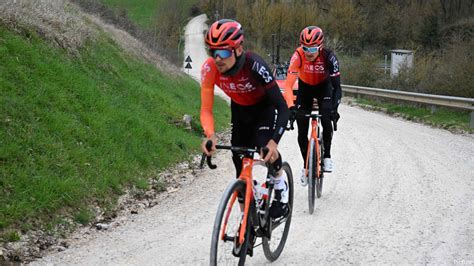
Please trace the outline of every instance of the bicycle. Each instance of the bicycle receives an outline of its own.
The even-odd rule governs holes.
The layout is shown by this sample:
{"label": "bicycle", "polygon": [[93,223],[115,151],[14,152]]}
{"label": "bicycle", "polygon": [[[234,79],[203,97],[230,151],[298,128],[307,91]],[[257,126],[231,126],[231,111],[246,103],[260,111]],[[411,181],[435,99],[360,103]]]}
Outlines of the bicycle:
{"label": "bicycle", "polygon": [[[309,212],[311,215],[314,211],[315,201],[315,195],[318,199],[322,196],[322,192],[324,173],[322,170],[324,166],[323,164],[324,144],[322,130],[320,120],[322,116],[317,113],[318,109],[313,107],[312,111],[309,113],[298,113],[297,116],[307,118],[311,118],[311,130],[305,163],[305,168],[306,176],[308,176],[308,198]],[[290,130],[294,129],[293,122],[292,120],[290,124]],[[338,125],[334,124],[336,129]]]}
{"label": "bicycle", "polygon": [[[274,219],[269,216],[269,209],[271,205],[274,185],[271,176],[275,176],[276,172],[269,162],[264,164],[262,159],[254,159],[254,154],[259,152],[253,148],[216,145],[216,149],[224,149],[234,151],[243,156],[243,166],[240,176],[229,184],[222,196],[216,216],[212,235],[210,259],[210,265],[225,264],[234,264],[238,258],[238,265],[244,265],[247,255],[253,256],[253,248],[262,245],[265,257],[270,261],[275,261],[281,254],[287,239],[291,222],[293,203],[293,181],[291,168],[287,162],[283,162],[282,166],[283,174],[289,190],[288,211],[283,217]],[[253,167],[259,165],[265,166],[267,170],[266,181],[260,186],[252,176]],[[206,160],[210,169],[214,169],[218,166],[212,164],[210,155]],[[262,243],[256,245],[256,237],[262,237]],[[204,163],[205,155],[204,153],[201,162],[201,169]],[[209,151],[212,143],[208,142],[206,146]],[[275,231],[280,228],[284,230]]]}

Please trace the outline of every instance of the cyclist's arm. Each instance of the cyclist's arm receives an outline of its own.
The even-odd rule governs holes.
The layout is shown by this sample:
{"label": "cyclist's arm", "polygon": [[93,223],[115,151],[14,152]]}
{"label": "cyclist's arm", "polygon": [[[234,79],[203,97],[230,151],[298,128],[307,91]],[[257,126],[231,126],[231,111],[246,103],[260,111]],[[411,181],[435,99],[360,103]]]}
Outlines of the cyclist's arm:
{"label": "cyclist's arm", "polygon": [[340,81],[339,63],[334,53],[330,51],[329,58],[329,71],[330,79],[332,86],[334,90],[333,97],[333,108],[337,108],[341,100],[342,94],[341,82]]}
{"label": "cyclist's arm", "polygon": [[278,112],[276,123],[276,129],[272,138],[277,144],[285,131],[286,126],[288,122],[289,116],[289,112],[288,107],[278,86],[273,75],[271,73],[270,69],[263,59],[256,54],[252,54],[250,59],[254,61],[251,65],[259,67],[252,68],[252,72],[255,78],[258,82],[265,90],[266,95],[269,99],[274,105]]}
{"label": "cyclist's arm", "polygon": [[215,133],[214,124],[213,112],[214,92],[214,71],[216,71],[215,66],[208,59],[203,65],[201,69],[201,105],[200,118],[202,127],[207,138],[211,138],[211,136]]}
{"label": "cyclist's arm", "polygon": [[277,144],[285,131],[286,126],[288,122],[289,116],[289,112],[287,104],[284,99],[276,82],[271,88],[267,89],[267,95],[274,104],[278,112],[278,116],[276,122],[276,129],[272,138]]}
{"label": "cyclist's arm", "polygon": [[340,76],[333,76],[335,77],[330,77],[331,83],[334,89],[334,91],[333,95],[334,99],[333,104],[334,102],[334,107],[337,107],[339,104],[341,100],[342,95],[342,91],[340,79]]}
{"label": "cyclist's arm", "polygon": [[301,65],[301,61],[297,51],[296,50],[292,57],[290,63],[290,65],[287,72],[287,76],[284,87],[284,96],[288,107],[290,107],[294,106],[294,104],[293,87],[298,77],[298,73],[299,69],[298,66]]}

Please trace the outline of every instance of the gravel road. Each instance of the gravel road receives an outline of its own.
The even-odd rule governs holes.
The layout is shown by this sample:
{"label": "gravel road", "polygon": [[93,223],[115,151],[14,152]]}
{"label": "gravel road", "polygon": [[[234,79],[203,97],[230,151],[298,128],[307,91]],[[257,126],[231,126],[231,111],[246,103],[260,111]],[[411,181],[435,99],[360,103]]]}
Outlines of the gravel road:
{"label": "gravel road", "polygon": [[[461,135],[346,105],[342,105],[340,109],[341,119],[334,137],[332,155],[335,165],[334,173],[326,175],[322,198],[316,200],[316,207],[313,216],[307,213],[307,189],[296,183],[294,215],[287,244],[280,258],[273,265],[298,264],[363,264],[367,263],[426,264],[473,264],[473,197],[474,143],[472,135]],[[92,231],[87,238],[76,237],[68,250],[48,256],[32,264],[79,265],[208,264],[211,231],[220,196],[229,182],[233,179],[233,167],[229,153],[222,151],[217,154],[215,160],[218,164],[218,170],[203,170],[187,180],[179,190],[161,195],[161,200],[159,204],[138,214],[119,218],[121,225],[106,231]],[[283,157],[292,166],[294,175],[300,172],[302,164],[296,140],[296,131],[285,133],[279,147]],[[261,248],[256,248],[253,257],[248,259],[249,264],[261,265],[267,263]],[[187,30],[201,27],[206,18],[192,20]],[[200,56],[191,54],[196,69]]]}

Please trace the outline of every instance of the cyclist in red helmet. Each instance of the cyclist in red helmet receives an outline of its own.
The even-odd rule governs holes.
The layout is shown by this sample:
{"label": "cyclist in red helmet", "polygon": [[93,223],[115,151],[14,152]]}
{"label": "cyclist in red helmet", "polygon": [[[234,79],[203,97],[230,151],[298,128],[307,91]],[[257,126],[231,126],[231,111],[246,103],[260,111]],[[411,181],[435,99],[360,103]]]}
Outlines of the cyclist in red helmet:
{"label": "cyclist in red helmet", "polygon": [[[312,26],[308,26],[301,31],[300,38],[300,42],[301,46],[296,49],[291,59],[286,82],[284,87],[285,91],[284,96],[291,111],[290,118],[297,121],[298,129],[298,142],[304,163],[307,152],[309,122],[309,118],[300,117],[296,117],[296,110],[301,110],[304,112],[310,112],[313,104],[313,99],[316,98],[319,106],[319,111],[322,116],[321,121],[323,129],[324,148],[323,163],[325,172],[333,172],[333,163],[330,152],[333,129],[331,121],[336,121],[340,118],[337,110],[341,97],[341,89],[340,80],[339,63],[334,53],[323,46],[324,34],[320,27]],[[297,78],[299,87],[295,107],[293,101],[292,88]],[[307,178],[303,167],[301,178],[302,186],[306,185]]]}
{"label": "cyclist in red helmet", "polygon": [[[281,156],[277,149],[278,143],[284,132],[289,116],[288,107],[268,66],[262,58],[250,51],[244,51],[242,43],[244,39],[244,32],[240,24],[234,20],[224,19],[213,23],[205,36],[205,41],[210,57],[203,63],[201,71],[201,121],[206,137],[202,144],[203,151],[208,155],[214,150],[217,140],[214,129],[213,109],[214,89],[215,84],[230,97],[232,131],[231,142],[232,146],[259,147],[267,147],[269,151],[263,160],[272,162],[278,173],[282,163]],[[270,209],[270,214],[273,218],[285,215],[288,211],[288,189],[281,175],[274,178],[275,199]],[[242,169],[242,161],[237,154],[233,154],[233,160],[238,178]],[[211,152],[207,151],[205,145],[209,139],[213,144]]]}

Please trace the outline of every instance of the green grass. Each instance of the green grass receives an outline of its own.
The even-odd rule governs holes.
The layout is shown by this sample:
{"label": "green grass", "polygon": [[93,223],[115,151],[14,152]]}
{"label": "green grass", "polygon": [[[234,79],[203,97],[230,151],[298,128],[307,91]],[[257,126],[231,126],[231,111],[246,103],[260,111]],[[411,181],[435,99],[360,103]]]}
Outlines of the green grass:
{"label": "green grass", "polygon": [[151,26],[153,21],[156,16],[158,5],[159,7],[160,1],[158,0],[137,0],[133,1],[127,0],[102,0],[103,3],[114,8],[121,8],[127,11],[127,13],[130,19],[139,25],[146,28]]}
{"label": "green grass", "polygon": [[[71,58],[64,51],[46,44],[34,34],[28,38],[14,34],[0,26],[0,221],[0,228],[14,227],[37,219],[45,221],[68,212],[79,222],[88,222],[86,211],[94,204],[109,205],[129,185],[145,188],[145,180],[171,164],[187,159],[198,152],[203,133],[199,125],[199,85],[188,77],[174,77],[123,53],[114,43],[105,37],[82,48],[80,58]],[[216,128],[221,131],[229,123],[230,112],[224,101],[218,99],[215,105]],[[191,114],[193,118],[192,131],[186,130],[181,121],[184,114]]]}
{"label": "green grass", "polygon": [[366,99],[357,99],[356,103],[373,106],[385,109],[390,114],[399,113],[404,115],[406,119],[413,120],[418,120],[440,127],[447,129],[461,129],[467,132],[473,133],[474,129],[470,128],[470,111],[455,110],[441,107],[437,107],[435,112],[431,114],[431,108],[406,105],[395,104]]}
{"label": "green grass", "polygon": [[83,208],[76,212],[74,216],[74,221],[83,225],[87,225],[93,218],[93,213],[89,210],[85,208]]}
{"label": "green grass", "polygon": [[[160,12],[169,12],[167,3],[169,0],[105,0],[101,0],[102,3],[116,9],[121,9],[126,10],[129,18],[138,25],[144,28],[152,28],[155,20]],[[181,11],[182,9],[187,15],[192,5],[199,2],[196,0],[180,0],[176,2]]]}
{"label": "green grass", "polygon": [[13,232],[9,232],[5,234],[5,240],[9,242],[15,242],[20,240],[21,239],[20,234],[16,231],[11,231]]}

